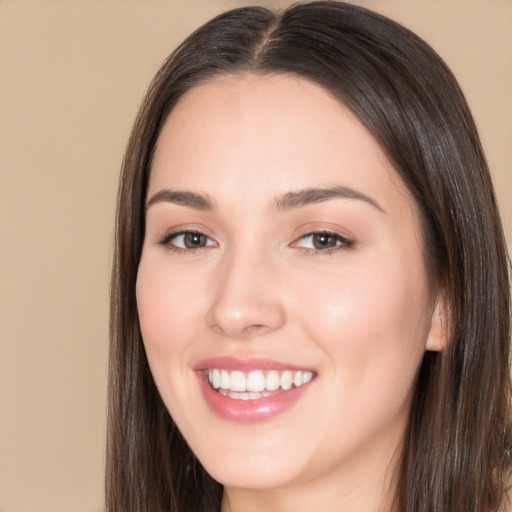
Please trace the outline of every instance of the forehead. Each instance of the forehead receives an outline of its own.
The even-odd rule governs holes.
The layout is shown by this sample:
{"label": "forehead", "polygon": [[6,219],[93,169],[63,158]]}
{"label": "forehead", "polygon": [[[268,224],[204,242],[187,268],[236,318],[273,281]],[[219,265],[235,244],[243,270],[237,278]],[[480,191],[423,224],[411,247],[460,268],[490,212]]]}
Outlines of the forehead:
{"label": "forehead", "polygon": [[[286,74],[268,75],[248,75],[218,77],[193,88],[184,95],[170,114],[158,139],[150,182],[150,193],[167,186],[190,188],[202,187],[206,193],[223,189],[227,197],[235,197],[243,192],[247,195],[263,192],[285,193],[291,189],[317,185],[324,186],[341,185],[358,189],[370,194],[388,195],[387,201],[394,201],[397,194],[409,202],[411,198],[397,173],[390,164],[381,148],[365,127],[349,109],[322,87],[305,79]],[[248,181],[254,186],[251,191],[245,187]]]}

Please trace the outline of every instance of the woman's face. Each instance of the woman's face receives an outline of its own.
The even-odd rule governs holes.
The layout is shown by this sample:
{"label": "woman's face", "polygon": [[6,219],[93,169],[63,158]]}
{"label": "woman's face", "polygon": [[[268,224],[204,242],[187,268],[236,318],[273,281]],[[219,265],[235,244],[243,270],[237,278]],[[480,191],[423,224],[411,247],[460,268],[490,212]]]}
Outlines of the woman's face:
{"label": "woman's face", "polygon": [[410,195],[373,138],[353,114],[322,88],[303,79],[285,75],[221,77],[188,91],[168,118],[158,141],[149,184],[145,241],[137,279],[137,299],[142,333],[152,374],[165,404],[191,448],[211,475],[229,488],[272,489],[328,479],[333,475],[358,480],[381,479],[398,446],[406,424],[416,372],[426,349],[439,349],[436,320],[432,320],[433,302],[422,256],[422,245],[417,210]]}

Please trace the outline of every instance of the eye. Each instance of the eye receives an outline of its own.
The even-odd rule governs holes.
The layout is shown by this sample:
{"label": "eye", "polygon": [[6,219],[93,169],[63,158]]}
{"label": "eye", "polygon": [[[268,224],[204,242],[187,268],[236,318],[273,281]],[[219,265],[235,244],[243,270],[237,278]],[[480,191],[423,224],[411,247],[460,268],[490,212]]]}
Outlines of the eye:
{"label": "eye", "polygon": [[194,231],[184,231],[176,233],[172,233],[164,237],[160,242],[161,245],[177,250],[193,250],[202,248],[216,246],[215,242],[203,233]]}
{"label": "eye", "polygon": [[320,232],[309,233],[303,236],[291,246],[295,247],[299,247],[317,252],[329,252],[336,249],[349,248],[353,247],[354,242],[336,233],[330,232]]}

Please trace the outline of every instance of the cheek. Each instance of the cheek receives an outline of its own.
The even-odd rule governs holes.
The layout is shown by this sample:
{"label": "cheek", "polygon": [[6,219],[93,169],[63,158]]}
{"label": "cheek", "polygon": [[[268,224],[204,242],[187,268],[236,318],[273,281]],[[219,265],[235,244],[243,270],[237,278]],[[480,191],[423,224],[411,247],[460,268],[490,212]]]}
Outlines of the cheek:
{"label": "cheek", "polygon": [[172,316],[173,308],[172,300],[169,296],[168,290],[164,279],[158,278],[158,273],[145,271],[144,265],[140,266],[138,275],[136,292],[138,313],[140,325],[146,350],[150,353],[154,351],[162,352],[175,344],[167,342],[170,335],[170,321]]}
{"label": "cheek", "polygon": [[194,325],[195,306],[194,296],[197,292],[198,283],[192,282],[190,274],[186,280],[183,273],[169,270],[165,257],[161,258],[150,255],[145,257],[144,253],[138,271],[136,289],[137,306],[143,339],[147,350],[177,350],[187,338],[184,334]]}
{"label": "cheek", "polygon": [[191,288],[184,288],[177,280],[179,273],[169,272],[164,262],[150,255],[145,257],[144,253],[138,271],[136,290],[136,295],[140,326],[145,349],[151,371],[157,386],[160,390],[164,401],[169,405],[168,400],[174,389],[183,387],[182,376],[187,371],[184,366],[185,356],[189,349],[192,336],[191,327],[198,324],[194,316]]}
{"label": "cheek", "polygon": [[319,280],[317,274],[314,286],[303,281],[300,287],[312,290],[307,296],[302,296],[298,305],[301,309],[297,316],[304,319],[310,336],[329,354],[333,368],[338,369],[344,375],[351,374],[353,383],[372,376],[392,385],[395,380],[408,382],[413,379],[424,350],[429,325],[428,302],[428,284],[421,265],[411,265],[411,259],[405,259],[408,264],[402,265],[403,260],[393,255],[386,259],[382,257],[348,264],[342,269]]}
{"label": "cheek", "polygon": [[190,354],[197,336],[198,319],[193,298],[198,284],[184,278],[182,273],[169,271],[167,263],[156,255],[143,255],[138,272],[136,290],[137,304],[141,331],[145,350],[152,375],[161,397],[176,424],[188,431],[194,431],[188,420],[188,411],[191,403],[197,403],[198,398],[194,393],[195,377],[186,363],[190,360]]}

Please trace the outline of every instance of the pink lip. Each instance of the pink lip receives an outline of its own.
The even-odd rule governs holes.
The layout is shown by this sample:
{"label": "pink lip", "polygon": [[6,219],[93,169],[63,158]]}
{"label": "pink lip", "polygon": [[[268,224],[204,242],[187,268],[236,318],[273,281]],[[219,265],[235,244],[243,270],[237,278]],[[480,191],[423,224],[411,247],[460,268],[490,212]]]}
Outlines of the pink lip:
{"label": "pink lip", "polygon": [[214,368],[223,369],[230,371],[237,370],[245,372],[256,370],[273,370],[282,371],[286,370],[299,371],[314,371],[311,369],[302,367],[266,358],[239,358],[224,356],[218,356],[201,360],[193,366],[194,371]]}
{"label": "pink lip", "polygon": [[224,357],[216,357],[203,360],[194,366],[202,394],[209,407],[218,416],[228,421],[242,423],[256,423],[271,420],[295,404],[308,390],[315,379],[294,389],[277,393],[268,397],[252,400],[243,400],[230,398],[222,395],[213,389],[208,382],[204,370],[208,368],[220,368],[230,370],[249,371],[258,369],[269,370],[304,370],[306,369],[267,359],[243,359]]}

